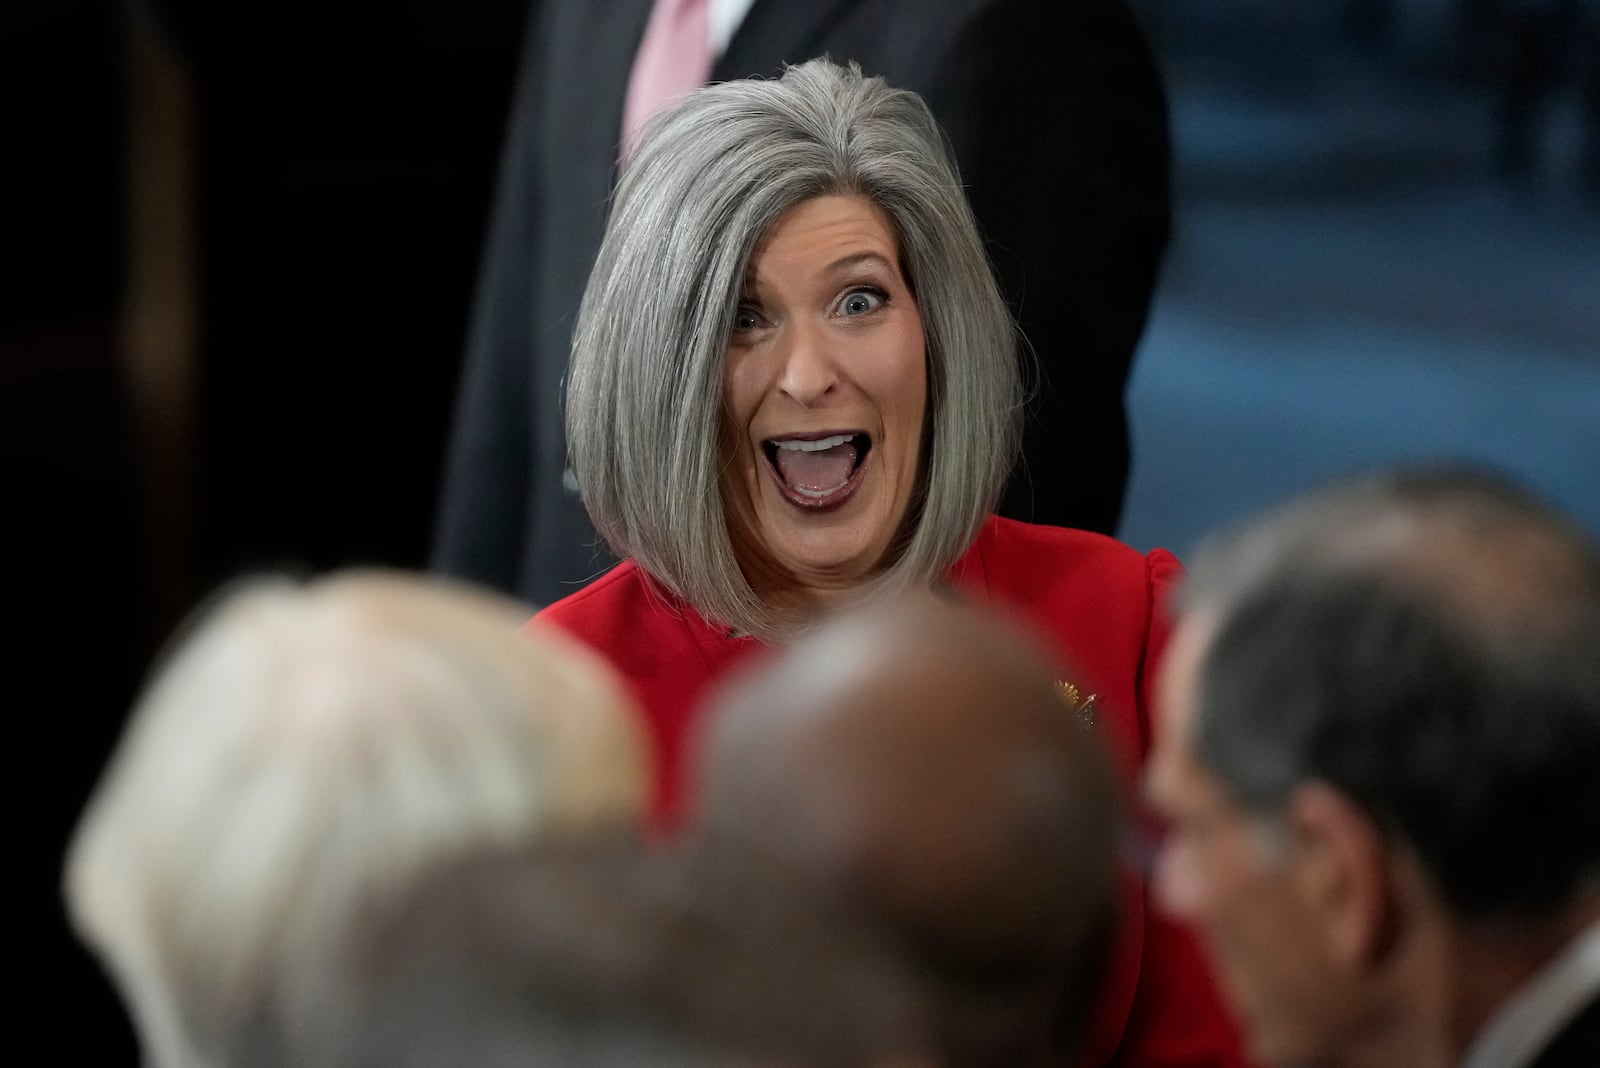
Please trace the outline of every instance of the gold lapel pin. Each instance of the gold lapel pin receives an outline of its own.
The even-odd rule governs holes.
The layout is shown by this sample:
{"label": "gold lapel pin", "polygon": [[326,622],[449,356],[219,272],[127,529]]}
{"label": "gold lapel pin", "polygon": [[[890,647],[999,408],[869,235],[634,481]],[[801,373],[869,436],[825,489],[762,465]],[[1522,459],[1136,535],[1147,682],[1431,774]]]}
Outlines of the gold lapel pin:
{"label": "gold lapel pin", "polygon": [[1070,712],[1075,715],[1085,727],[1092,728],[1097,726],[1096,708],[1097,694],[1083,695],[1077,686],[1065,680],[1058,680],[1055,684],[1059,695]]}

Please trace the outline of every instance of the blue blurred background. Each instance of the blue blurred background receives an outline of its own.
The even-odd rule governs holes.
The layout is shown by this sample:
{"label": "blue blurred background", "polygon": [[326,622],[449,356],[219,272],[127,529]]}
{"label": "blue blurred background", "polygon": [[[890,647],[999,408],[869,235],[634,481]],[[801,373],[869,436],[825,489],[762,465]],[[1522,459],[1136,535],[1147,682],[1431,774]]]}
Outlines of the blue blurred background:
{"label": "blue blurred background", "polygon": [[1175,240],[1129,392],[1137,451],[1121,535],[1140,548],[1160,544],[1184,553],[1207,531],[1334,474],[1392,461],[1448,456],[1478,459],[1516,473],[1600,533],[1600,203],[1594,184],[1596,122],[1594,37],[1564,26],[1526,120],[1527,158],[1510,160],[1506,111],[1516,28],[1494,5],[1427,0],[1380,3],[1274,3],[1267,0],[1175,0],[1145,4],[1169,78],[1177,175]]}

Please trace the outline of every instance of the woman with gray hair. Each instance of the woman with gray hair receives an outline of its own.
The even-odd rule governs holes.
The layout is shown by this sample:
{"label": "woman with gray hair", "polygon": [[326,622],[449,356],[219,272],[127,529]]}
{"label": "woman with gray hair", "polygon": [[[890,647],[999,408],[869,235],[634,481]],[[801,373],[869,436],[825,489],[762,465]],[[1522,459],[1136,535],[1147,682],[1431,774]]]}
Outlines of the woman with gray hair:
{"label": "woman with gray hair", "polygon": [[308,1042],[332,1025],[320,1016],[350,928],[400,899],[419,875],[471,851],[577,834],[637,832],[647,793],[648,766],[639,724],[622,688],[600,658],[552,627],[518,631],[528,612],[520,604],[468,588],[378,572],[346,574],[304,585],[280,579],[254,581],[229,593],[180,644],[144,693],[74,835],[67,860],[66,891],[72,923],[116,979],[153,1068],[315,1064]]}
{"label": "woman with gray hair", "polygon": [[[1016,337],[942,134],[921,98],[821,59],[788,69],[781,79],[729,82],[694,92],[651,122],[623,173],[576,327],[565,414],[572,467],[592,520],[624,562],[593,584],[540,613],[606,654],[630,683],[658,743],[657,816],[670,823],[679,810],[686,742],[706,690],[737,664],[841,606],[907,589],[934,588],[1000,605],[1041,629],[1073,674],[1062,678],[1063,712],[1099,725],[1133,778],[1151,736],[1144,701],[1168,627],[1162,597],[1180,568],[1163,549],[1144,555],[1102,536],[1005,520],[990,515],[1014,458],[1021,407]],[[1145,915],[1143,889],[1132,883],[1086,1064],[1236,1064],[1235,1032],[1186,934]]]}

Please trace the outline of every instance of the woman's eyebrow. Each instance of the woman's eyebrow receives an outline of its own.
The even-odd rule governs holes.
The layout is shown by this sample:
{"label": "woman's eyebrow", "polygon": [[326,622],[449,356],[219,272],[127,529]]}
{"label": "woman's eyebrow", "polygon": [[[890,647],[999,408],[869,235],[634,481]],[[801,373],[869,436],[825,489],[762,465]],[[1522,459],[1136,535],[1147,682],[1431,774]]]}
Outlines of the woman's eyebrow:
{"label": "woman's eyebrow", "polygon": [[879,253],[871,251],[861,251],[843,256],[830,263],[823,271],[828,274],[841,273],[855,267],[870,263],[877,264],[891,273],[895,273],[895,267],[888,259]]}
{"label": "woman's eyebrow", "polygon": [[[826,265],[821,271],[819,275],[830,277],[867,264],[873,264],[892,274],[896,274],[897,270],[893,262],[883,255],[874,251],[859,251],[844,255]],[[761,278],[754,268],[748,270],[741,282],[741,299],[748,299],[749,295],[761,288]]]}

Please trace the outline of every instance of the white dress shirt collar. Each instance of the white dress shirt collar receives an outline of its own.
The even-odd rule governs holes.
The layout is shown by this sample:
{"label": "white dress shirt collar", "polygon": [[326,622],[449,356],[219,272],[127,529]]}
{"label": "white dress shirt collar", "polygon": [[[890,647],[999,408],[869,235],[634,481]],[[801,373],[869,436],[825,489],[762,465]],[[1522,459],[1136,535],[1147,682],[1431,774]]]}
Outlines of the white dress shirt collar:
{"label": "white dress shirt collar", "polygon": [[710,53],[714,59],[721,56],[726,50],[734,34],[753,4],[755,0],[709,0],[708,22]]}
{"label": "white dress shirt collar", "polygon": [[1459,1068],[1521,1068],[1532,1063],[1579,1012],[1600,994],[1600,921],[1585,929],[1555,960],[1515,993],[1480,1031]]}

